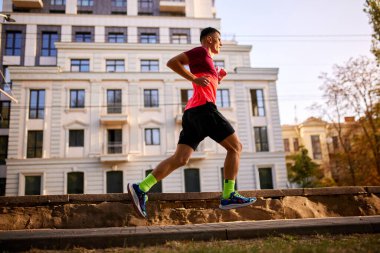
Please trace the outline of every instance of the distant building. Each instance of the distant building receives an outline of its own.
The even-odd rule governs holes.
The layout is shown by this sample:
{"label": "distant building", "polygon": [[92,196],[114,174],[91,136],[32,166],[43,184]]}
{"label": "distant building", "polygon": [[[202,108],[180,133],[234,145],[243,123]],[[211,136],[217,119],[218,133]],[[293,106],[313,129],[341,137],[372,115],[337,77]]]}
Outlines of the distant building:
{"label": "distant building", "polygon": [[297,125],[282,125],[283,144],[287,160],[287,163],[293,163],[289,156],[296,154],[302,146],[306,148],[311,159],[323,168],[325,176],[331,178],[338,179],[337,176],[335,154],[343,149],[341,146],[342,141],[347,145],[349,145],[353,135],[353,131],[357,131],[352,126],[357,124],[354,117],[345,117],[345,121],[340,124],[339,126],[342,132],[341,137],[344,140],[339,140],[337,128],[333,123],[329,123],[320,119],[320,118],[311,117]]}
{"label": "distant building", "polygon": [[[1,24],[1,67],[12,81],[13,91],[20,102],[11,106],[9,128],[4,129],[0,138],[1,150],[7,150],[0,175],[6,183],[6,195],[87,194],[126,192],[128,182],[140,181],[161,161],[175,151],[181,126],[181,119],[184,105],[191,96],[191,84],[166,67],[166,62],[173,56],[198,45],[201,29],[207,26],[220,27],[220,19],[215,17],[214,0],[101,0],[66,0],[30,1],[3,0],[3,11],[11,13],[17,23]],[[217,92],[217,106],[235,128],[244,146],[237,185],[239,190],[262,188],[285,188],[287,181],[276,88],[278,68],[250,68],[251,46],[240,45],[233,41],[223,41],[222,53],[214,58],[215,64],[226,69],[229,75]],[[159,192],[221,191],[225,150],[210,139],[205,139],[201,144],[187,165],[178,169],[153,189]],[[9,108],[9,101],[2,100],[2,108]]]}

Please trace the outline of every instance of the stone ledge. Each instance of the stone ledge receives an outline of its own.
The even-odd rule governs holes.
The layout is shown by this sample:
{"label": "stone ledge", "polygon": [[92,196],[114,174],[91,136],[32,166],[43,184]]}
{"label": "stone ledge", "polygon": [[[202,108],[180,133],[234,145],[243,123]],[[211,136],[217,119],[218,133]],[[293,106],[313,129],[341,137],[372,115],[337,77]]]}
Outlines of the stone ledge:
{"label": "stone ledge", "polygon": [[376,194],[380,194],[380,186],[368,186],[366,187],[365,188],[368,193]]}
{"label": "stone ledge", "polygon": [[[27,206],[52,205],[70,203],[90,203],[113,202],[129,202],[129,196],[125,193],[120,193],[118,194],[80,194],[76,195],[72,194],[68,195],[50,195],[28,196],[12,196],[0,197],[0,207],[13,206]],[[316,188],[282,189],[239,191],[242,195],[251,196],[255,196],[259,198],[281,198],[287,196],[315,196],[338,195],[349,195],[372,194],[380,194],[380,186],[374,186],[360,187],[356,186],[350,186],[346,187],[336,187]],[[149,194],[149,199],[152,201],[174,201],[213,200],[220,200],[220,192],[192,192],[190,193],[153,193]]]}

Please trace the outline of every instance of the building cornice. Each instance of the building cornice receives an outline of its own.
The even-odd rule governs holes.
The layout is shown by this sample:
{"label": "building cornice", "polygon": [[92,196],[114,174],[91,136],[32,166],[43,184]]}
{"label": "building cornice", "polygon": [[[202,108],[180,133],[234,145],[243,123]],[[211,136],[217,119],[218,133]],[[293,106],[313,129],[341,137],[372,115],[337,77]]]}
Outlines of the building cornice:
{"label": "building cornice", "polygon": [[135,16],[127,15],[101,15],[91,14],[87,15],[83,14],[61,14],[39,13],[21,13],[13,12],[11,17],[17,20],[17,24],[46,25],[71,25],[92,26],[120,26],[131,27],[135,26],[164,27],[178,28],[189,27],[189,22],[191,22],[191,27],[204,27],[205,23],[213,27],[219,27],[220,22],[220,18],[202,18],[177,16],[143,16],[139,15]]}
{"label": "building cornice", "polygon": [[[130,43],[84,43],[62,42],[57,42],[55,47],[59,50],[67,50],[74,51],[72,50],[89,51],[97,50],[118,51],[156,51],[171,51],[182,52],[201,45],[197,44],[180,44],[164,43],[152,44]],[[222,52],[250,52],[253,46],[249,45],[225,44],[222,48]]]}
{"label": "building cornice", "polygon": [[[107,72],[61,72],[60,67],[8,67],[12,76],[12,81],[43,81],[54,80],[58,81],[75,80],[90,81],[94,79],[101,81],[103,80],[122,81],[130,80],[147,81],[156,80],[160,81],[171,80],[185,80],[181,77],[173,72],[157,72],[153,73],[147,72],[115,72],[111,73]],[[226,78],[224,83],[234,81],[276,81],[278,77],[278,68],[252,68],[249,73],[229,73],[227,78]]]}

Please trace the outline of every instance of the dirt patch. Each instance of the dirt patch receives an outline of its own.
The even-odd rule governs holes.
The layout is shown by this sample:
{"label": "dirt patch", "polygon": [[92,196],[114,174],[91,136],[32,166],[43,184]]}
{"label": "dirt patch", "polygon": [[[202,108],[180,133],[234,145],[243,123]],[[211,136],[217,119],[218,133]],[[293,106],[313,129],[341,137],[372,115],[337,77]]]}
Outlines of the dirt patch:
{"label": "dirt patch", "polygon": [[16,206],[0,208],[0,230],[38,229],[47,228],[87,228],[110,227],[137,226],[195,224],[222,222],[256,220],[287,219],[315,218],[334,217],[380,215],[380,198],[373,194],[364,194],[360,195],[302,196],[288,196],[274,199],[268,198],[261,198],[251,206],[239,209],[226,211],[218,209],[219,202],[215,200],[181,201],[148,201],[148,220],[142,219],[137,216],[131,204],[120,202],[105,202],[93,204],[75,204],[49,205],[29,207]]}

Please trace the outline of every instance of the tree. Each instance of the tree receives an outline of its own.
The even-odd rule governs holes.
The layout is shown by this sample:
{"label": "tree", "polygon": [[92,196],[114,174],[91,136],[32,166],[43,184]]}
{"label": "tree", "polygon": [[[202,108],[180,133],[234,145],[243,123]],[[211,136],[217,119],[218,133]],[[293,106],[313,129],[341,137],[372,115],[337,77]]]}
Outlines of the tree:
{"label": "tree", "polygon": [[308,187],[314,187],[318,186],[318,178],[322,177],[319,170],[319,165],[312,161],[312,160],[308,155],[308,150],[302,146],[300,150],[296,155],[291,156],[292,160],[294,160],[294,164],[288,166],[288,178],[291,183],[296,183],[303,188]]}
{"label": "tree", "polygon": [[[378,107],[377,95],[374,91],[380,80],[380,70],[376,63],[365,57],[360,57],[356,59],[351,58],[345,65],[334,65],[332,76],[324,72],[320,77],[324,82],[321,88],[323,92],[324,105],[319,105],[320,110],[329,120],[337,133],[340,149],[339,159],[341,171],[345,170],[350,176],[352,185],[363,184],[369,180],[363,179],[363,175],[380,178],[380,117]],[[348,125],[343,123],[344,116],[354,116],[357,120],[354,124]]]}
{"label": "tree", "polygon": [[378,0],[366,0],[365,8],[364,10],[368,15],[370,19],[370,23],[372,24],[374,32],[372,35],[372,46],[371,50],[372,52],[375,56],[378,62],[379,65],[380,63],[380,1]]}

